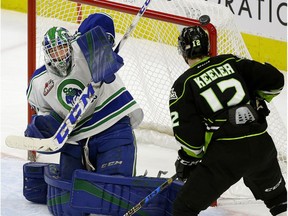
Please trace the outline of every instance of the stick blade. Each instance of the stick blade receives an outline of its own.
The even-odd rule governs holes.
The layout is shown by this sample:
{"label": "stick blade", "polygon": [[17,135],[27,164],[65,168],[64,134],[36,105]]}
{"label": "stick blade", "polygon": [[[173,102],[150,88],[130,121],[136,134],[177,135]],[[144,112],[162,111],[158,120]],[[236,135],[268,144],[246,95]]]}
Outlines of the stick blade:
{"label": "stick blade", "polygon": [[7,136],[5,140],[5,143],[8,147],[20,149],[27,150],[42,152],[53,152],[60,148],[61,147],[59,144],[59,148],[55,148],[57,147],[50,144],[54,142],[53,141],[51,138],[47,139],[43,139],[35,138],[21,136],[9,135],[11,136]]}

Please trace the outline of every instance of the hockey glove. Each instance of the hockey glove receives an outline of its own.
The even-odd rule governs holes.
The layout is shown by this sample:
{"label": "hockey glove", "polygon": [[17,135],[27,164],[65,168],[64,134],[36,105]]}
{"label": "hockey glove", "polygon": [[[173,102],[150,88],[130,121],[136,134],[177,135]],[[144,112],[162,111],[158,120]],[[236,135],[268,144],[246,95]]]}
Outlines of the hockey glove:
{"label": "hockey glove", "polygon": [[201,160],[202,159],[192,157],[188,155],[187,154],[183,149],[180,149],[178,152],[178,157],[175,163],[176,172],[178,179],[182,181],[186,181],[190,174],[190,173],[196,166]]}
{"label": "hockey glove", "polygon": [[32,118],[30,125],[29,123],[24,133],[26,137],[45,138],[49,138],[53,136],[55,134],[59,127],[61,123],[62,119],[59,119],[61,118],[55,115],[58,115],[57,114],[53,112],[53,115],[52,113],[48,115],[42,116],[44,115],[33,115]]}
{"label": "hockey glove", "polygon": [[258,121],[259,123],[263,123],[266,122],[266,118],[269,114],[270,112],[269,108],[268,108],[266,103],[265,100],[259,97],[257,97],[253,100],[251,100],[251,104],[252,106],[257,112],[259,118]]}
{"label": "hockey glove", "polygon": [[268,108],[266,103],[264,99],[258,98],[256,98],[256,109],[258,113],[264,116],[268,116],[270,112],[269,108]]}

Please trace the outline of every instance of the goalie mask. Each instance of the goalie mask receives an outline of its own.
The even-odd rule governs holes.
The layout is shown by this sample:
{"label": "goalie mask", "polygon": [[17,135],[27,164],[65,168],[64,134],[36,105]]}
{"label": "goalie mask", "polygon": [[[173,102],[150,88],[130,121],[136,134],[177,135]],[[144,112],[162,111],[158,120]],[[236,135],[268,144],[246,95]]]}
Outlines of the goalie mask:
{"label": "goalie mask", "polygon": [[71,40],[72,36],[70,34],[67,29],[60,27],[52,27],[45,33],[43,42],[42,42],[44,53],[44,59],[47,70],[52,73],[60,77],[64,77],[68,76],[71,71],[72,59],[72,53]]}
{"label": "goalie mask", "polygon": [[209,55],[209,41],[207,33],[200,27],[198,26],[194,26],[192,27],[187,27],[183,29],[179,37],[178,38],[178,49],[180,53],[185,59],[189,58],[191,59],[202,56],[206,56]]}

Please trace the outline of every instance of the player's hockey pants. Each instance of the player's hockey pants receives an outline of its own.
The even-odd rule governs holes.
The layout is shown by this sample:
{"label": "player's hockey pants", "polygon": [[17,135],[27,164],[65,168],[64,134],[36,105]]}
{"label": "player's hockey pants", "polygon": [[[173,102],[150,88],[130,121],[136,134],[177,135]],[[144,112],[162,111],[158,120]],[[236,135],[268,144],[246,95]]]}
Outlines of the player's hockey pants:
{"label": "player's hockey pants", "polygon": [[207,151],[202,161],[193,171],[185,184],[179,193],[174,205],[173,216],[196,216],[200,211],[205,209],[232,185],[239,181],[243,177],[245,185],[250,188],[256,199],[260,199],[266,202],[270,200],[277,200],[279,197],[279,203],[287,201],[282,195],[286,193],[285,184],[277,159],[277,152],[271,137],[265,132],[264,134],[252,137],[229,141],[220,140],[211,142]]}

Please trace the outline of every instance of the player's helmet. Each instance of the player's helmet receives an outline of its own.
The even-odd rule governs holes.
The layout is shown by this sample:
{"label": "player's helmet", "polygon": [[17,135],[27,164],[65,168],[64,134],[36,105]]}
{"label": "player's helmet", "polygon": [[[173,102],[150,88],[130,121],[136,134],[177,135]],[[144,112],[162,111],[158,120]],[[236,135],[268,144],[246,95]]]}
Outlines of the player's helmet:
{"label": "player's helmet", "polygon": [[178,49],[181,55],[185,58],[194,58],[196,57],[209,55],[209,41],[207,33],[200,27],[198,26],[194,26],[192,27],[185,27],[178,38]]}
{"label": "player's helmet", "polygon": [[66,77],[71,71],[72,61],[72,55],[73,49],[72,51],[71,41],[72,37],[67,29],[66,29],[62,27],[52,27],[45,33],[43,42],[42,43],[43,48],[44,52],[44,59],[46,67],[48,71],[53,73],[58,76],[62,77]]}

